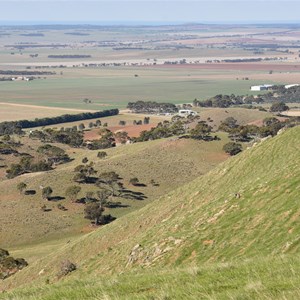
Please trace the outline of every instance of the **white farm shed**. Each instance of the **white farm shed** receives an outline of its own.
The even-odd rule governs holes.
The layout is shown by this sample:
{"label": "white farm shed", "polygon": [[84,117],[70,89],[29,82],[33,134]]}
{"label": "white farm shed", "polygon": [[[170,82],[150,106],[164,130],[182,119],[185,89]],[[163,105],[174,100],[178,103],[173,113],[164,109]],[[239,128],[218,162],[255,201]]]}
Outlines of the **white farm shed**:
{"label": "white farm shed", "polygon": [[285,85],[285,89],[288,89],[294,87],[299,86],[299,84],[288,84],[290,85]]}
{"label": "white farm shed", "polygon": [[253,91],[261,91],[270,89],[270,88],[274,86],[271,84],[263,84],[265,85],[251,86],[250,90]]}

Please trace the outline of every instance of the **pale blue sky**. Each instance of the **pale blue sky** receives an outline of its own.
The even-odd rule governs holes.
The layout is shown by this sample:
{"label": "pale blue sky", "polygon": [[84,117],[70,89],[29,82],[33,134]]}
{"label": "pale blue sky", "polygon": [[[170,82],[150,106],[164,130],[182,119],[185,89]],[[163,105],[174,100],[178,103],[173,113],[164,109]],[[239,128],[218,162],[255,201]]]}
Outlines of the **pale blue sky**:
{"label": "pale blue sky", "polygon": [[50,22],[55,23],[114,23],[119,24],[128,22],[137,23],[152,23],[156,22],[171,23],[185,22],[234,23],[261,22],[265,23],[280,22],[300,22],[300,0],[257,0],[253,1],[247,0],[214,0],[174,1],[170,0],[158,1],[160,0],[153,1],[141,0],[137,1],[119,0],[87,0],[83,1],[65,0],[0,0],[0,24],[11,22],[20,23],[46,23]]}

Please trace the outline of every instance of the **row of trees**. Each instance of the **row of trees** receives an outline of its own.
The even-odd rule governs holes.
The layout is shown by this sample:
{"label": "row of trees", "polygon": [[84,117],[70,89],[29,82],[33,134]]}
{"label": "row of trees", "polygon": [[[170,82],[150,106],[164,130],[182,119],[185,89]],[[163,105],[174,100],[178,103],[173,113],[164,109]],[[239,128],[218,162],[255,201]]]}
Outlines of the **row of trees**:
{"label": "row of trees", "polygon": [[127,106],[128,109],[135,113],[159,114],[172,113],[177,113],[178,109],[175,104],[169,103],[160,103],[153,101],[137,101],[135,102],[129,102]]}
{"label": "row of trees", "polygon": [[55,72],[43,71],[37,71],[19,70],[0,70],[0,75],[4,75],[19,76],[32,76],[37,75],[35,76],[49,75],[53,75],[57,74]]}
{"label": "row of trees", "polygon": [[55,117],[44,118],[40,119],[36,119],[32,121],[26,120],[22,120],[17,122],[20,127],[21,125],[21,128],[30,128],[42,126],[53,125],[63,123],[79,121],[105,117],[117,115],[119,114],[119,110],[117,109],[110,109],[112,110],[107,110],[95,112],[89,112],[77,114],[67,114]]}
{"label": "row of trees", "polygon": [[284,104],[289,102],[291,103],[295,102],[296,103],[300,102],[300,86],[295,86],[287,89],[282,84],[277,86],[273,86],[271,91],[267,93],[255,96],[251,95],[250,96],[240,95],[233,95],[235,94],[227,95],[219,94],[203,101],[197,100],[199,99],[194,99],[193,106],[200,107],[219,107],[224,108],[229,107],[235,105],[239,105],[257,103],[273,103],[275,107],[271,108],[271,112],[281,112],[289,109],[287,108],[289,107]]}
{"label": "row of trees", "polygon": [[263,138],[269,136],[275,136],[279,130],[285,127],[292,127],[300,124],[300,118],[298,117],[288,119],[284,121],[280,121],[274,117],[268,117],[263,120],[263,126],[259,127],[255,125],[238,125],[237,120],[232,117],[229,117],[220,123],[219,130],[224,131],[229,133],[229,138],[235,142],[248,142],[256,138]]}
{"label": "row of trees", "polygon": [[[36,119],[31,121],[27,120],[15,121],[8,122],[8,121],[0,123],[0,136],[5,135],[12,135],[14,134],[21,135],[25,133],[21,130],[24,128],[30,128],[42,126],[53,125],[63,123],[79,121],[84,120],[104,117],[116,115],[119,113],[119,109],[112,109],[110,110],[106,110],[98,112],[90,113],[83,113],[71,115],[67,114],[61,116],[48,118]],[[96,127],[101,125],[101,121],[97,120],[95,123],[91,123],[89,127],[92,128],[92,126]],[[77,125],[76,128],[77,130]]]}

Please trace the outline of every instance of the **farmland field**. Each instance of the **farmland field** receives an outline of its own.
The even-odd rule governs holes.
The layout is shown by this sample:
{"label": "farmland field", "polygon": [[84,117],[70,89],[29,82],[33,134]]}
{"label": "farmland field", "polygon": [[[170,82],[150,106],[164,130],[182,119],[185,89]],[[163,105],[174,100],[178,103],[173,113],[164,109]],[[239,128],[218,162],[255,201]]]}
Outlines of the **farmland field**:
{"label": "farmland field", "polygon": [[[195,99],[204,100],[217,94],[256,94],[250,91],[250,86],[265,83],[294,83],[300,81],[300,70],[298,62],[298,52],[293,43],[300,35],[297,28],[291,29],[274,25],[274,28],[249,26],[244,27],[191,25],[178,27],[130,27],[126,29],[115,27],[59,27],[3,27],[0,33],[0,70],[5,78],[13,75],[5,75],[7,71],[53,72],[52,75],[36,74],[33,81],[0,81],[0,102],[33,105],[42,107],[61,108],[68,109],[71,114],[73,109],[86,110],[98,110],[117,107],[124,109],[128,102],[138,100],[180,103],[191,102]],[[237,59],[258,59],[261,61],[247,62],[231,62]],[[57,111],[43,110],[44,116],[53,116]],[[86,104],[82,101],[87,97],[92,103]],[[39,117],[40,113],[31,113],[32,118]],[[10,119],[9,115],[2,111],[6,119]],[[17,112],[16,117],[24,117]],[[10,106],[5,108],[8,112]],[[24,116],[28,115],[24,110]]]}
{"label": "farmland field", "polygon": [[[190,69],[189,67],[177,69],[161,68],[143,68],[129,68],[89,70],[81,69],[77,70],[65,71],[61,78],[51,78],[36,80],[29,82],[0,82],[0,102],[17,103],[53,107],[84,109],[95,110],[110,108],[125,108],[128,102],[140,100],[149,101],[171,102],[177,104],[187,102],[191,102],[196,98],[202,100],[220,93],[227,94],[235,93],[238,94],[251,94],[249,90],[251,85],[259,84],[260,80],[251,80],[251,72],[235,71],[218,71]],[[83,101],[84,97],[92,100],[92,103],[87,105]],[[238,77],[246,77],[250,77],[250,81],[242,80],[237,80]],[[273,82],[271,79],[267,82]],[[138,77],[134,76],[136,73]]]}

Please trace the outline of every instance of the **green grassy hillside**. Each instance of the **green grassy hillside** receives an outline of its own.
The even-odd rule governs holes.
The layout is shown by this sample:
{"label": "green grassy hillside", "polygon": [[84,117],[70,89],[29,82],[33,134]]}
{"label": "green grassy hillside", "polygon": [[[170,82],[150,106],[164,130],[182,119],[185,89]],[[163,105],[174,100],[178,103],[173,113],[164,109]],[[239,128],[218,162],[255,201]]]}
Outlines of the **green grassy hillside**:
{"label": "green grassy hillside", "polygon": [[[299,223],[300,207],[299,203],[300,173],[300,126],[286,131],[276,137],[262,142],[220,165],[206,175],[198,178],[192,182],[165,195],[141,209],[125,216],[102,228],[78,239],[74,239],[53,251],[46,257],[31,263],[27,268],[0,284],[2,289],[21,287],[12,294],[1,294],[2,299],[179,299],[276,299],[298,299],[300,292],[296,283],[299,278],[299,239],[300,227]],[[66,279],[58,281],[56,274],[63,259],[68,259],[77,264],[78,270],[68,275]],[[29,289],[31,284],[41,284],[40,288]]]}

